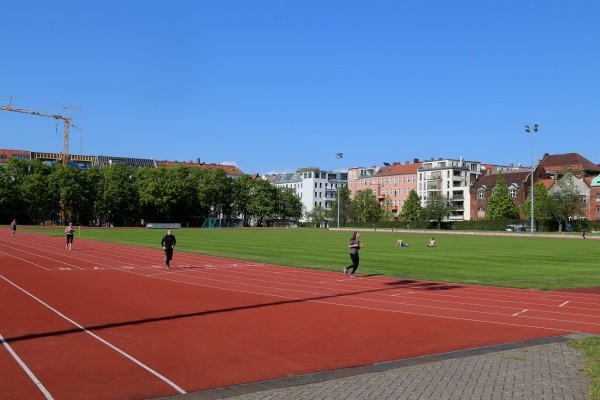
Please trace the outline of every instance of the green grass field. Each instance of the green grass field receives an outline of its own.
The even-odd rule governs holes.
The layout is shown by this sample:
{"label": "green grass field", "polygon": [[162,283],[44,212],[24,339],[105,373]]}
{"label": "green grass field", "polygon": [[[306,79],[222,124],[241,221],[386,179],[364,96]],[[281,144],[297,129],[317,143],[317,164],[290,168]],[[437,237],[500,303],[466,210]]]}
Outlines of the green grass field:
{"label": "green grass field", "polygon": [[[365,275],[378,275],[432,281],[549,290],[600,286],[600,240],[591,238],[584,240],[579,236],[532,237],[517,232],[509,236],[479,235],[458,235],[432,231],[427,233],[411,233],[361,231],[363,247],[360,253],[361,260],[358,273]],[[211,255],[313,269],[340,271],[350,263],[347,246],[352,231],[331,231],[323,229],[179,229],[173,230],[178,242],[176,251]],[[122,228],[82,228],[76,232],[76,240],[91,239],[156,248],[160,248],[160,239],[165,233],[164,229]],[[23,229],[52,235],[64,235],[63,228],[22,227]],[[409,248],[398,248],[394,245],[400,236],[409,244]],[[433,234],[439,246],[430,249],[425,245]],[[178,261],[175,254],[174,265]]]}

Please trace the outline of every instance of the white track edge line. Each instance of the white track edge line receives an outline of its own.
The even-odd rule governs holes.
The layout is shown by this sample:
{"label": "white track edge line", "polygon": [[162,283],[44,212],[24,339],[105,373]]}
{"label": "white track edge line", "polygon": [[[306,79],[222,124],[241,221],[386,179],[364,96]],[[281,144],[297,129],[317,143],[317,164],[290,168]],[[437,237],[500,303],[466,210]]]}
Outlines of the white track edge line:
{"label": "white track edge line", "polygon": [[107,346],[141,367],[166,383],[181,394],[187,394],[184,390],[167,378],[135,358],[87,329],[73,320],[63,314],[32,294],[17,285],[2,275],[0,277],[38,302],[64,319],[74,325],[82,331],[88,334]]}
{"label": "white track edge line", "polygon": [[11,347],[0,333],[0,342],[7,348],[8,352],[12,355],[15,360],[27,374],[33,382],[44,395],[47,400],[53,400],[53,397],[40,381],[39,381],[35,375],[27,366]]}

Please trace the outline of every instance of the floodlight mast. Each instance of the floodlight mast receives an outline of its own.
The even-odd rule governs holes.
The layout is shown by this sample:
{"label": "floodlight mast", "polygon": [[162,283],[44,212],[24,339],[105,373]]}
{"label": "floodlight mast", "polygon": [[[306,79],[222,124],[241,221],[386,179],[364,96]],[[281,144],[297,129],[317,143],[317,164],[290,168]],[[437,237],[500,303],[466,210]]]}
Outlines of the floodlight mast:
{"label": "floodlight mast", "polygon": [[68,162],[69,131],[71,124],[72,117],[55,114],[49,114],[37,111],[18,108],[12,108],[11,104],[12,96],[8,104],[5,106],[0,105],[0,110],[2,110],[26,114],[52,118],[62,120],[64,125],[63,134],[63,149],[61,161],[66,166]]}
{"label": "floodlight mast", "polygon": [[525,132],[530,133],[531,135],[531,191],[530,195],[531,205],[531,222],[530,228],[532,235],[535,229],[534,224],[534,174],[535,170],[534,159],[533,134],[538,132],[538,124],[534,124],[533,126],[525,125]]}
{"label": "floodlight mast", "polygon": [[[338,183],[336,191],[337,193],[337,228],[341,227],[340,226],[340,199],[341,169],[341,168],[338,162],[338,172],[337,176],[338,178]],[[341,153],[336,153],[336,158],[340,161],[343,157],[343,153],[339,152]]]}

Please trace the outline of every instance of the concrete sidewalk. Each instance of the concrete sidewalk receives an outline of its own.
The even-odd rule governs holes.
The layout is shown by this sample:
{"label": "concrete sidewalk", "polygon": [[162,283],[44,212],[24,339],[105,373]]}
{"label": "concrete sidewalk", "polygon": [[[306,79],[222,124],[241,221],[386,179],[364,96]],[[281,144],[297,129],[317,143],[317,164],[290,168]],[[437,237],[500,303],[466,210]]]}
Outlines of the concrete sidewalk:
{"label": "concrete sidewalk", "polygon": [[579,400],[589,399],[589,385],[582,368],[582,360],[578,351],[567,345],[568,340],[581,337],[573,335],[540,339],[497,346],[461,351],[411,359],[280,379],[169,397],[162,399],[211,400],[221,399],[240,400],[320,400],[341,399],[345,400],[450,399],[486,400],[505,399],[515,399],[532,400],[536,399]]}

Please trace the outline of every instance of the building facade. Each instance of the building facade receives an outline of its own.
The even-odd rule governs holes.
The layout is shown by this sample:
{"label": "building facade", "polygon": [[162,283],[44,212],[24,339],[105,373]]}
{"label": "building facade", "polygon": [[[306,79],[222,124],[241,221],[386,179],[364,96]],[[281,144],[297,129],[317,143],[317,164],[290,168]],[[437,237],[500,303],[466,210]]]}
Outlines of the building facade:
{"label": "building facade", "polygon": [[337,189],[343,186],[347,186],[348,182],[348,172],[340,172],[322,171],[316,169],[312,170],[302,170],[292,173],[277,174],[272,182],[274,186],[292,189],[303,205],[303,222],[308,220],[307,214],[314,211],[315,207],[320,207],[327,211],[332,210],[333,204],[337,198]]}
{"label": "building facade", "polygon": [[471,220],[471,204],[470,190],[471,186],[484,171],[481,162],[475,161],[466,161],[462,159],[440,159],[424,161],[418,169],[417,182],[418,194],[421,200],[421,204],[424,208],[429,200],[434,200],[445,199],[450,203],[451,213],[448,220],[452,221],[465,220]]}
{"label": "building facade", "polygon": [[[421,164],[418,159],[414,159],[412,163],[406,162],[404,164],[398,162],[381,167],[368,169],[360,168],[349,170],[349,185],[352,199],[360,190],[370,190],[374,195],[376,200],[382,209],[388,209],[395,218],[401,213],[404,204],[411,190],[417,190],[417,171]],[[350,178],[351,174],[355,179]]]}

